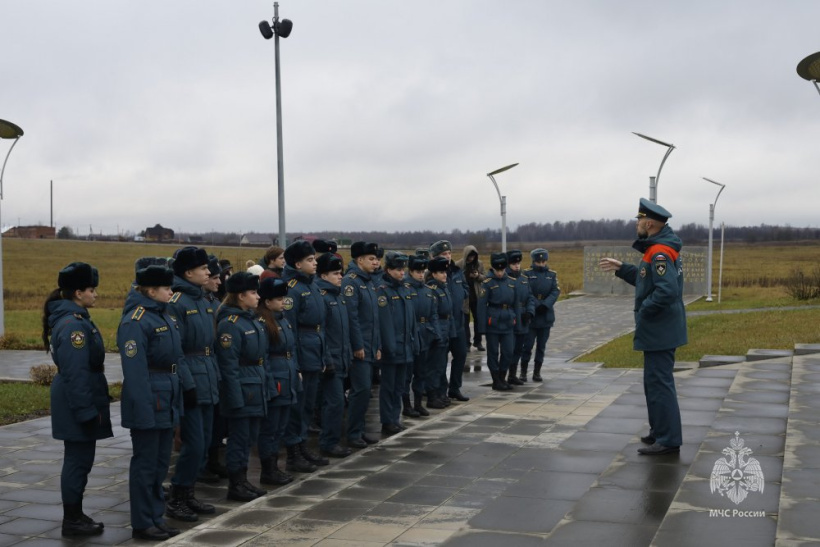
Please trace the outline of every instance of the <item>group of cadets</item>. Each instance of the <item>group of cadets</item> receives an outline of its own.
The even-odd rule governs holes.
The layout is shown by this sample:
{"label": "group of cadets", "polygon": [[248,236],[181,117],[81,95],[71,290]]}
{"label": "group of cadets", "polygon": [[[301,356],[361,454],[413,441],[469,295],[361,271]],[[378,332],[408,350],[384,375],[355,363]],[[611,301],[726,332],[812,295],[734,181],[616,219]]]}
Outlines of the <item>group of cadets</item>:
{"label": "group of cadets", "polygon": [[[129,479],[133,538],[161,541],[179,533],[163,517],[192,522],[216,509],[195,497],[195,483],[228,478],[227,498],[247,502],[267,493],[247,480],[247,471],[252,447],[257,444],[263,484],[282,485],[293,481],[292,472],[309,472],[380,440],[365,430],[373,380],[379,377],[379,413],[382,434],[392,435],[405,429],[401,416],[417,418],[469,398],[460,391],[469,343],[463,308],[469,289],[460,268],[453,262],[450,242],[440,241],[410,256],[361,241],[351,245],[351,261],[345,269],[334,242],[301,240],[265,256],[263,277],[243,271],[229,275],[229,265],[197,247],[181,247],[171,259],[147,257],[136,261],[135,280],[126,300],[117,338],[123,368],[122,425],[130,430],[133,448]],[[66,443],[62,483],[64,508],[63,535],[77,536],[102,534],[103,526],[82,513],[82,495],[93,460],[96,440],[111,436],[107,384],[101,370],[104,357],[101,336],[87,314],[96,297],[97,270],[85,263],[72,263],[60,272],[56,289],[44,305],[43,339],[59,369],[52,388],[53,435]],[[490,275],[480,279],[475,317],[476,332],[485,336],[493,389],[505,391],[526,381],[528,362],[535,344],[534,379],[538,382],[559,289],[556,274],[547,267],[547,250],[535,249],[532,268],[520,273],[521,251],[492,254]],[[168,493],[161,485],[168,472],[175,428],[179,430],[180,451]],[[318,454],[307,448],[311,422],[319,418]],[[216,450],[227,436],[224,467],[219,463]],[[278,456],[282,443],[287,448],[286,466],[279,467]]]}

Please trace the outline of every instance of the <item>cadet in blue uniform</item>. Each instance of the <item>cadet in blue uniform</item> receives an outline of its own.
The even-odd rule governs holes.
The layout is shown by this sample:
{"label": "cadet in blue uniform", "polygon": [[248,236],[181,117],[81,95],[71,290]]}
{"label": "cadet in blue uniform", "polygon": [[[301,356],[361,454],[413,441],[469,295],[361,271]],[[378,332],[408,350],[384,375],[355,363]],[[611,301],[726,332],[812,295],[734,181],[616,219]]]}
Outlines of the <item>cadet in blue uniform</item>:
{"label": "cadet in blue uniform", "polygon": [[203,249],[192,247],[183,247],[176,252],[173,267],[175,275],[172,287],[174,291],[167,310],[176,319],[182,343],[184,358],[177,366],[183,394],[184,413],[181,419],[180,430],[182,444],[171,481],[171,499],[166,506],[166,516],[179,520],[192,522],[198,520],[198,514],[212,514],[216,511],[213,505],[203,503],[195,498],[194,489],[197,476],[206,459],[206,451],[211,441],[214,405],[219,402],[219,374],[214,349],[215,332],[213,311],[203,289],[210,277],[207,252]]}
{"label": "cadet in blue uniform", "polygon": [[374,437],[366,434],[365,419],[370,399],[370,391],[372,384],[373,368],[381,358],[381,346],[376,289],[370,276],[379,268],[378,247],[375,243],[367,243],[359,240],[351,245],[351,254],[353,261],[342,282],[342,292],[346,301],[350,326],[350,335],[353,358],[349,372],[350,383],[347,432],[348,446],[355,448],[362,448],[379,441]]}
{"label": "cadet in blue uniform", "polygon": [[549,255],[547,249],[538,248],[531,251],[532,267],[524,272],[523,277],[527,278],[531,294],[535,302],[534,315],[522,353],[519,379],[523,382],[527,382],[527,370],[533,347],[535,344],[535,355],[533,375],[533,380],[539,382],[543,380],[540,374],[544,358],[546,344],[548,340],[551,328],[555,321],[554,305],[561,294],[556,272],[550,270],[547,264]]}
{"label": "cadet in blue uniform", "polygon": [[468,306],[468,289],[461,269],[452,261],[452,248],[449,241],[441,240],[430,246],[430,254],[432,258],[441,256],[448,260],[447,283],[451,300],[450,324],[448,349],[451,356],[449,381],[446,376],[446,364],[442,379],[442,388],[446,390],[442,397],[446,404],[452,399],[460,401],[469,401],[469,398],[461,393],[462,381],[467,352],[468,343],[464,325],[465,319],[463,311],[466,302]]}
{"label": "cadet in blue uniform", "polygon": [[258,449],[261,467],[260,483],[265,484],[283,485],[292,482],[294,477],[278,468],[278,454],[289,420],[291,407],[297,403],[297,390],[302,389],[299,377],[296,350],[295,333],[289,321],[284,316],[284,301],[288,291],[287,284],[279,278],[269,277],[261,281],[258,292],[260,300],[256,310],[267,331],[269,342],[266,362],[267,414],[262,423],[258,441]]}
{"label": "cadet in blue uniform", "polygon": [[507,383],[513,385],[524,385],[517,375],[517,367],[523,353],[529,331],[529,326],[534,314],[534,303],[526,276],[521,276],[521,268],[522,254],[520,250],[511,250],[507,252],[508,265],[506,271],[509,278],[515,281],[516,289],[516,309],[517,319],[514,331],[515,335],[513,355],[509,364]]}
{"label": "cadet in blue uniform", "polygon": [[46,351],[50,352],[58,371],[51,385],[51,409],[52,437],[64,441],[64,458],[61,476],[61,492],[63,507],[62,536],[88,536],[102,534],[104,526],[102,522],[95,522],[83,512],[82,503],[89,472],[93,465],[96,449],[96,440],[113,437],[110,415],[108,386],[103,367],[105,351],[101,335],[89,315],[88,309],[94,307],[97,295],[96,290],[99,281],[98,270],[82,262],[73,262],[58,273],[58,287],[49,295],[44,304],[42,338]]}
{"label": "cadet in blue uniform", "polygon": [[[214,404],[211,434],[211,440],[208,450],[206,460],[200,470],[197,481],[212,484],[217,483],[223,478],[227,478],[227,471],[224,465],[220,462],[219,451],[223,444],[223,440],[227,435],[225,420],[221,415],[219,410],[220,404]],[[220,304],[219,295],[222,282],[220,261],[213,255],[209,255],[209,278],[203,289],[208,305],[212,329],[216,331],[216,313]],[[220,391],[222,385],[217,362],[217,371]],[[215,359],[215,347],[213,353]]]}
{"label": "cadet in blue uniform", "polygon": [[425,379],[425,388],[427,392],[427,408],[440,409],[446,408],[449,404],[449,399],[445,399],[447,386],[446,382],[442,385],[442,375],[446,377],[447,353],[449,348],[450,336],[454,328],[451,321],[451,317],[453,310],[452,301],[447,282],[447,274],[449,267],[449,261],[446,257],[440,256],[429,260],[428,267],[429,276],[427,285],[434,293],[437,301],[438,327],[439,335],[437,340],[432,342],[429,352],[427,371],[428,373]]}
{"label": "cadet in blue uniform", "polygon": [[352,454],[352,449],[339,445],[342,434],[344,415],[344,381],[347,376],[352,357],[348,311],[346,307],[346,301],[341,292],[343,263],[341,259],[330,251],[321,255],[317,261],[317,273],[320,277],[315,281],[326,306],[324,368],[321,381],[322,411],[319,443],[322,454],[329,457],[342,458]]}
{"label": "cadet in blue uniform", "polygon": [[651,446],[637,450],[643,455],[659,455],[678,452],[682,441],[681,420],[673,374],[676,348],[687,343],[686,316],[682,297],[684,280],[680,253],[683,244],[666,223],[672,215],[664,208],[641,197],[637,219],[637,238],[632,247],[644,255],[638,267],[608,257],[600,260],[600,267],[605,271],[614,271],[616,276],[635,286],[635,322],[634,349],[644,353],[644,385],[650,430],[640,441]]}
{"label": "cadet in blue uniform", "polygon": [[513,388],[505,380],[509,364],[513,358],[515,335],[514,329],[518,321],[516,309],[516,282],[507,276],[507,255],[503,253],[492,253],[491,258],[492,275],[483,282],[478,295],[476,330],[485,336],[488,364],[493,381],[492,390],[507,391]]}
{"label": "cadet in blue uniform", "polygon": [[302,240],[290,244],[285,251],[286,264],[283,273],[283,279],[288,285],[288,294],[285,300],[285,316],[296,331],[297,360],[302,380],[303,389],[298,393],[296,405],[292,407],[285,440],[288,455],[287,466],[288,471],[311,472],[316,471],[316,466],[324,466],[330,464],[327,459],[308,450],[306,442],[308,438],[308,428],[312,419],[318,391],[320,376],[324,367],[325,325],[325,303],[315,283],[316,263],[315,251],[309,242]]}
{"label": "cadet in blue uniform", "polygon": [[[317,391],[316,403],[314,406],[314,410],[311,422],[308,429],[309,433],[321,433],[321,421],[324,399],[323,390],[325,382],[322,380],[325,376],[323,372],[323,376],[320,379]],[[336,242],[332,240],[314,239],[311,244],[316,252],[317,260],[324,254],[328,253],[341,259],[337,252],[338,247]],[[313,279],[319,284],[318,283],[318,278]],[[325,335],[327,338],[327,331]]]}
{"label": "cadet in blue uniform", "polygon": [[[429,262],[427,258],[417,255],[408,258],[408,272],[405,278],[411,292],[417,325],[417,349],[412,366],[407,369],[403,399],[404,415],[410,417],[429,416],[429,412],[423,407],[422,398],[425,391],[425,379],[428,373],[428,357],[431,346],[437,342],[443,345],[444,341],[438,325],[438,300],[434,289],[426,285],[424,281],[425,271]],[[411,407],[410,396],[410,390],[413,394],[413,402]]]}
{"label": "cadet in blue uniform", "polygon": [[385,270],[381,284],[377,290],[377,299],[379,310],[380,333],[382,342],[381,379],[379,391],[379,407],[383,433],[390,435],[400,432],[404,429],[400,422],[402,396],[405,387],[407,368],[412,366],[417,340],[417,326],[410,288],[403,279],[408,262],[407,255],[389,250],[385,256]]}
{"label": "cadet in blue uniform", "polygon": [[166,526],[163,518],[165,506],[162,483],[168,471],[173,440],[173,428],[178,425],[182,409],[182,400],[176,368],[184,356],[176,322],[168,313],[167,304],[172,296],[173,271],[165,266],[153,265],[137,271],[135,286],[127,296],[117,335],[123,373],[123,383],[121,404],[122,426],[131,430],[133,455],[131,459],[129,479],[132,537],[139,539],[161,541],[178,534],[180,530]]}
{"label": "cadet in blue uniform", "polygon": [[220,412],[228,419],[230,433],[226,450],[226,465],[229,477],[228,499],[239,501],[249,501],[266,494],[266,490],[255,487],[247,480],[247,469],[251,447],[258,439],[260,424],[266,413],[268,396],[266,382],[265,362],[267,354],[268,339],[265,327],[256,317],[255,312],[259,299],[258,292],[258,276],[245,272],[237,272],[229,277],[226,282],[227,295],[217,313],[217,337],[216,352],[222,378],[223,396]]}

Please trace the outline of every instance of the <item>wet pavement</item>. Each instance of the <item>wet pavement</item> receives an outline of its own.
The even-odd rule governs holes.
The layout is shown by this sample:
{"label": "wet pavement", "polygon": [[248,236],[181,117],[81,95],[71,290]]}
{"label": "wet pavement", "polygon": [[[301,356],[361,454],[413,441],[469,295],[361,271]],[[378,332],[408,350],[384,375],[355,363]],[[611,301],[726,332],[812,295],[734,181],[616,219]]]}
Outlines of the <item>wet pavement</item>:
{"label": "wet pavement", "polygon": [[[192,525],[172,522],[189,530],[165,543],[184,545],[306,545],[337,546],[426,545],[471,546],[585,545],[630,546],[722,545],[739,540],[745,545],[820,545],[820,526],[817,521],[820,431],[816,418],[820,356],[784,356],[676,373],[684,430],[681,454],[646,458],[635,452],[647,428],[640,370],[604,369],[589,363],[572,363],[568,360],[632,329],[631,299],[626,297],[584,297],[559,302],[558,321],[552,333],[541,384],[530,383],[511,392],[491,392],[488,371],[465,373],[464,392],[473,398],[423,419],[406,419],[407,430],[311,474],[297,475],[296,481],[246,505],[225,500],[226,485],[197,485],[197,496],[217,506],[217,514]],[[103,535],[78,542],[60,538],[61,509],[58,484],[63,445],[51,439],[48,417],[0,428],[0,545],[130,545],[127,482],[131,445],[127,431],[115,426],[115,438],[100,442],[85,498],[86,510],[107,526]],[[32,360],[46,356],[0,352],[0,376],[26,376]],[[716,462],[721,457],[731,464],[726,481],[712,485]],[[368,417],[370,431],[379,430],[375,399]],[[469,352],[469,365],[483,363],[485,353]],[[763,475],[755,489],[752,458]],[[251,480],[258,478],[258,461],[252,457]],[[107,356],[108,371],[119,367],[115,356]],[[747,451],[733,450],[741,438]],[[114,407],[114,424],[119,423],[118,408]]]}

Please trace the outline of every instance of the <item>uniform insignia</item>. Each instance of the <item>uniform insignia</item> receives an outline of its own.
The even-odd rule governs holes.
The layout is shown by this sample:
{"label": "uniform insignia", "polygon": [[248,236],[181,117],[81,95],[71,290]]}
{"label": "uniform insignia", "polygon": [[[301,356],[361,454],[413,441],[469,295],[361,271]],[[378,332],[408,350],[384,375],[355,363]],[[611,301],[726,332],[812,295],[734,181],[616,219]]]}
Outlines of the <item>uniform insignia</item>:
{"label": "uniform insignia", "polygon": [[357,274],[355,273],[350,273],[349,276],[350,279],[355,279],[357,278]]}
{"label": "uniform insignia", "polygon": [[232,323],[236,323],[238,321],[239,317],[238,315],[229,315],[229,318],[228,316],[227,320]]}
{"label": "uniform insignia", "polygon": [[79,349],[83,348],[85,345],[85,333],[82,331],[73,331],[70,336],[71,343],[74,348]]}
{"label": "uniform insignia", "polygon": [[308,292],[305,292],[301,293],[302,298],[303,297],[306,297],[310,295],[311,294],[309,290]]}
{"label": "uniform insignia", "polygon": [[83,319],[83,317],[82,315],[78,313],[74,313],[73,316],[78,319]]}
{"label": "uniform insignia", "polygon": [[229,334],[225,333],[220,336],[220,345],[225,349],[227,349],[231,347],[232,341],[232,336]]}
{"label": "uniform insignia", "polygon": [[478,293],[478,297],[482,297],[486,295],[486,289],[485,291],[484,287],[480,287]]}
{"label": "uniform insignia", "polygon": [[387,299],[385,296],[382,296],[378,297],[378,303],[379,307],[386,307],[387,305]]}
{"label": "uniform insignia", "polygon": [[344,296],[348,297],[352,297],[354,294],[354,287],[351,285],[347,285],[344,290]]}
{"label": "uniform insignia", "polygon": [[135,340],[128,340],[124,345],[125,355],[130,358],[132,358],[137,355],[137,345]]}
{"label": "uniform insignia", "polygon": [[208,314],[212,314],[214,313],[212,308],[207,308],[207,312]]}
{"label": "uniform insignia", "polygon": [[131,318],[133,320],[140,321],[145,311],[145,308],[141,306],[138,306],[132,315]]}
{"label": "uniform insignia", "polygon": [[175,303],[178,301],[182,294],[181,292],[175,292],[172,296],[170,300],[171,303]]}
{"label": "uniform insignia", "polygon": [[197,314],[200,312],[196,309],[189,309],[191,310],[186,310],[186,315],[190,315]]}
{"label": "uniform insignia", "polygon": [[163,327],[158,327],[154,329],[155,331],[155,333],[159,333],[168,331],[169,330],[168,326],[161,326]]}
{"label": "uniform insignia", "polygon": [[492,280],[492,278],[488,278],[483,281],[482,280],[482,284],[486,284],[491,282]]}
{"label": "uniform insignia", "polygon": [[291,310],[293,307],[294,303],[293,298],[288,296],[283,299],[284,307],[285,310]]}
{"label": "uniform insignia", "polygon": [[320,292],[321,295],[323,296],[327,294],[327,290],[323,289],[321,289]]}
{"label": "uniform insignia", "polygon": [[258,331],[254,330],[249,330],[251,331],[245,331],[244,334],[247,335],[255,334]]}
{"label": "uniform insignia", "polygon": [[664,276],[667,270],[667,265],[665,261],[657,261],[654,265],[656,273],[660,276]]}

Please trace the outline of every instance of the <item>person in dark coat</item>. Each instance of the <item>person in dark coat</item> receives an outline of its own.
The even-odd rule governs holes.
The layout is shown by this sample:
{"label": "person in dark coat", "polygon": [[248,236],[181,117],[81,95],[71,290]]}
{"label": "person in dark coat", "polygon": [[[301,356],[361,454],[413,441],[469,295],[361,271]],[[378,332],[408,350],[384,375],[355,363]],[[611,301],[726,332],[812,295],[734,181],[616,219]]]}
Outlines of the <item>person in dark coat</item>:
{"label": "person in dark coat", "polygon": [[[218,483],[222,479],[227,478],[227,470],[220,460],[220,450],[223,446],[223,441],[227,436],[226,420],[221,416],[219,402],[214,407],[212,424],[211,441],[208,449],[205,463],[200,470],[196,481],[212,484]],[[209,255],[209,281],[202,287],[208,304],[208,311],[213,329],[216,330],[216,314],[221,302],[218,296],[222,283],[222,270],[219,260],[213,255]],[[220,391],[222,384],[217,362],[217,369]],[[213,353],[215,357],[215,347]]]}
{"label": "person in dark coat", "polygon": [[90,318],[88,310],[95,305],[99,278],[97,269],[85,263],[73,262],[58,273],[58,287],[48,297],[44,305],[42,338],[46,351],[50,352],[58,371],[51,385],[51,409],[52,437],[64,442],[64,457],[61,478],[61,492],[63,507],[62,535],[67,537],[100,535],[105,524],[93,520],[82,511],[83,495],[94,460],[97,440],[112,437],[108,386],[103,367],[105,351],[101,334]]}
{"label": "person in dark coat", "polygon": [[226,283],[227,295],[217,313],[217,335],[216,352],[221,375],[224,398],[220,411],[228,419],[230,432],[226,449],[226,465],[229,477],[228,498],[237,501],[250,501],[268,493],[248,482],[247,470],[251,448],[257,441],[261,422],[267,412],[267,393],[265,363],[268,345],[268,336],[264,326],[258,319],[255,313],[259,300],[258,291],[259,283],[258,276],[245,272],[237,272],[229,277]]}
{"label": "person in dark coat", "polygon": [[535,306],[533,319],[529,326],[529,331],[521,356],[519,381],[527,382],[527,371],[533,348],[535,345],[535,354],[534,367],[532,379],[537,382],[543,381],[540,373],[544,359],[546,344],[548,340],[551,328],[555,321],[555,312],[554,307],[560,295],[560,289],[556,272],[548,268],[548,250],[541,248],[537,248],[530,252],[532,263],[531,268],[524,271],[523,276],[527,278]]}
{"label": "person in dark coat", "polygon": [[261,281],[258,293],[260,298],[256,311],[268,334],[268,352],[266,360],[267,414],[262,422],[258,442],[258,450],[261,468],[260,484],[284,485],[293,481],[293,476],[278,467],[278,457],[280,446],[284,438],[289,420],[291,408],[297,403],[297,391],[301,391],[301,382],[298,371],[296,344],[294,329],[283,313],[288,288],[286,283],[278,278],[267,278]]}
{"label": "person in dark coat", "polygon": [[492,389],[499,391],[509,391],[513,387],[505,381],[509,364],[513,358],[515,335],[515,327],[518,321],[518,313],[516,309],[516,281],[507,276],[507,255],[503,253],[492,253],[491,258],[492,275],[483,282],[478,295],[476,330],[485,335],[488,367],[493,380]]}
{"label": "person in dark coat", "polygon": [[676,348],[687,343],[686,315],[683,300],[684,275],[680,254],[683,244],[666,222],[672,216],[665,208],[641,197],[637,219],[637,238],[632,247],[643,255],[639,265],[630,265],[609,257],[601,258],[599,265],[603,271],[612,271],[618,277],[635,287],[635,328],[633,348],[644,353],[644,386],[650,429],[649,434],[640,439],[649,446],[637,450],[641,455],[658,455],[678,453],[682,442],[681,420],[673,373]]}
{"label": "person in dark coat", "polygon": [[[425,384],[430,363],[428,358],[431,346],[437,342],[443,346],[445,342],[443,335],[440,331],[438,321],[438,308],[439,304],[435,289],[425,284],[424,277],[428,263],[428,259],[418,255],[409,257],[407,274],[405,278],[411,292],[417,324],[417,339],[416,350],[412,366],[408,367],[403,398],[403,415],[410,417],[427,417],[429,413],[422,403],[422,397],[426,390]],[[413,400],[411,405],[410,396],[412,390]]]}
{"label": "person in dark coat", "polygon": [[137,271],[135,286],[127,296],[117,335],[117,344],[120,352],[123,377],[121,408],[123,427],[130,429],[133,453],[131,460],[129,478],[132,536],[137,539],[161,541],[178,534],[180,530],[166,526],[163,516],[165,505],[162,483],[168,471],[175,427],[179,424],[182,404],[177,368],[183,357],[182,347],[177,324],[167,311],[167,304],[172,295],[173,271],[165,266],[153,265]]}
{"label": "person in dark coat", "polygon": [[424,384],[427,395],[427,409],[442,409],[447,407],[450,403],[446,396],[447,385],[446,378],[447,354],[451,338],[450,334],[455,331],[451,321],[453,310],[451,294],[448,286],[447,277],[450,261],[446,257],[440,256],[429,260],[427,285],[433,292],[437,303],[438,327],[438,335],[435,341],[431,342],[428,359],[427,374]]}
{"label": "person in dark coat", "polygon": [[513,356],[508,364],[508,375],[505,383],[512,385],[523,385],[523,381],[518,378],[517,373],[518,365],[524,350],[529,333],[529,326],[534,316],[535,304],[530,289],[527,277],[522,275],[521,269],[522,255],[521,250],[511,250],[506,252],[508,264],[506,272],[509,279],[515,282],[517,320],[514,331],[515,335]]}

